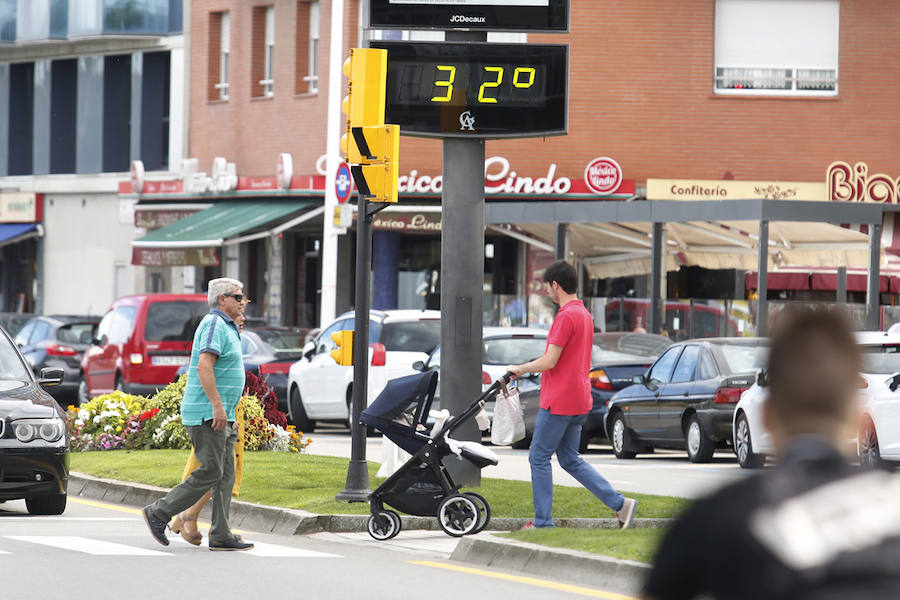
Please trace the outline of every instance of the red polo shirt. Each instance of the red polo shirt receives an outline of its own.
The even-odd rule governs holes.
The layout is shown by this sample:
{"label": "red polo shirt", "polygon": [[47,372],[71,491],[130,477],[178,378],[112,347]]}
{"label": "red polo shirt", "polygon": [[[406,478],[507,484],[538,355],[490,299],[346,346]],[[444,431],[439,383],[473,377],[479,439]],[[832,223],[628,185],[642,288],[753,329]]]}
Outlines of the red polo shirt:
{"label": "red polo shirt", "polygon": [[589,378],[591,354],[593,342],[593,324],[592,317],[580,300],[573,300],[561,307],[551,327],[547,340],[548,348],[550,344],[560,346],[562,351],[556,366],[542,373],[540,401],[541,408],[549,409],[552,414],[567,415],[579,415],[588,413],[592,407]]}

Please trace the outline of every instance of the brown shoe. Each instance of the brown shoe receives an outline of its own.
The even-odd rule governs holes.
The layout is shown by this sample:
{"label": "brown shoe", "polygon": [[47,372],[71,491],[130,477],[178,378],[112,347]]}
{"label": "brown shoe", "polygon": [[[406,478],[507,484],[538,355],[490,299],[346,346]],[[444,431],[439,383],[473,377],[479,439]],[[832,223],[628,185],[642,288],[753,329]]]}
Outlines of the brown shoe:
{"label": "brown shoe", "polygon": [[[197,528],[197,518],[188,516],[184,513],[180,513],[174,517],[169,527],[172,532],[181,535],[184,540],[193,545],[198,546],[202,543],[202,535]],[[192,532],[187,524],[192,524]]]}

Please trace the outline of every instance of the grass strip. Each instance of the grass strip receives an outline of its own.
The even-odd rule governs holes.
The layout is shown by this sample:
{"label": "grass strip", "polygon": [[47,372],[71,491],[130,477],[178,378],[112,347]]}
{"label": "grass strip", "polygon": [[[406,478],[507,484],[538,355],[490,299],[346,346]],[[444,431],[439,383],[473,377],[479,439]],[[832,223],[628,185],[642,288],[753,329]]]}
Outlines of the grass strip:
{"label": "grass strip", "polygon": [[665,529],[594,530],[590,529],[571,529],[556,527],[558,528],[544,528],[500,534],[500,536],[520,541],[553,547],[570,549],[610,556],[615,558],[651,563],[665,533]]}
{"label": "grass strip", "polygon": [[[333,498],[345,485],[348,462],[345,458],[274,452],[247,452],[244,456],[244,471],[239,500],[266,505],[306,510],[321,514],[368,514],[368,503],[342,503]],[[189,452],[182,450],[115,450],[98,452],[71,453],[71,469],[94,476],[172,488],[180,481]],[[530,482],[484,478],[478,491],[489,500],[494,517],[529,517],[534,516]],[[554,516],[561,518],[611,518],[615,514],[585,489],[565,486],[554,486]],[[676,516],[689,505],[688,499],[638,494],[628,494],[639,501],[637,516],[641,518],[663,518]],[[381,482],[375,479],[378,463],[368,462],[370,480],[373,488]]]}

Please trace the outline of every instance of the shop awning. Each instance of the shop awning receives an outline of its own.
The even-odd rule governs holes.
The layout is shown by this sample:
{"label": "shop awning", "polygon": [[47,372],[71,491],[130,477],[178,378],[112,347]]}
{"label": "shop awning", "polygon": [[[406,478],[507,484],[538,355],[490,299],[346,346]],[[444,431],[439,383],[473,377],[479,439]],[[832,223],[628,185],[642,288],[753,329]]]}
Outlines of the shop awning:
{"label": "shop awning", "polygon": [[[221,202],[188,216],[176,222],[149,233],[143,237],[132,242],[133,248],[158,249],[180,249],[217,247],[240,243],[279,233],[304,221],[317,217],[323,213],[320,200],[274,200],[244,201]],[[292,219],[285,220],[289,215],[304,213]],[[246,234],[262,228],[266,230]]]}
{"label": "shop awning", "polygon": [[4,223],[0,225],[0,246],[4,246],[35,237],[40,237],[42,233],[38,225],[34,223]]}

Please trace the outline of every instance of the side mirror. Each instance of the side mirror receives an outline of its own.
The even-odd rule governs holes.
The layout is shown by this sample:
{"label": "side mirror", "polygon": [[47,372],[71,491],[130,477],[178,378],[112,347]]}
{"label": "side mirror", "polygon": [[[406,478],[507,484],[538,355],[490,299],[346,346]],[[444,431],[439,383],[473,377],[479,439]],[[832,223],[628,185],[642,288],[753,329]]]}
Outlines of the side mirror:
{"label": "side mirror", "polygon": [[644,382],[644,375],[633,375],[632,380],[633,384],[637,384],[642,385]]}
{"label": "side mirror", "polygon": [[59,385],[63,382],[64,376],[64,370],[59,368],[42,368],[38,382],[42,386],[54,386]]}
{"label": "side mirror", "polygon": [[756,382],[759,387],[767,387],[768,384],[767,373],[765,370],[760,370],[757,375]]}
{"label": "side mirror", "polygon": [[889,388],[891,392],[896,392],[899,387],[900,389],[900,373],[896,373],[889,381]]}
{"label": "side mirror", "polygon": [[104,336],[98,337],[93,338],[90,343],[95,346],[101,346],[105,345],[107,339],[105,335]]}
{"label": "side mirror", "polygon": [[315,343],[311,341],[306,344],[303,349],[303,357],[310,361],[312,357],[315,353],[316,348]]}
{"label": "side mirror", "polygon": [[659,381],[654,379],[647,379],[644,383],[644,384],[649,390],[654,391],[658,390],[659,388]]}
{"label": "side mirror", "polygon": [[425,370],[425,364],[424,362],[420,360],[421,361],[417,361],[412,364],[412,368],[417,371],[424,372]]}

